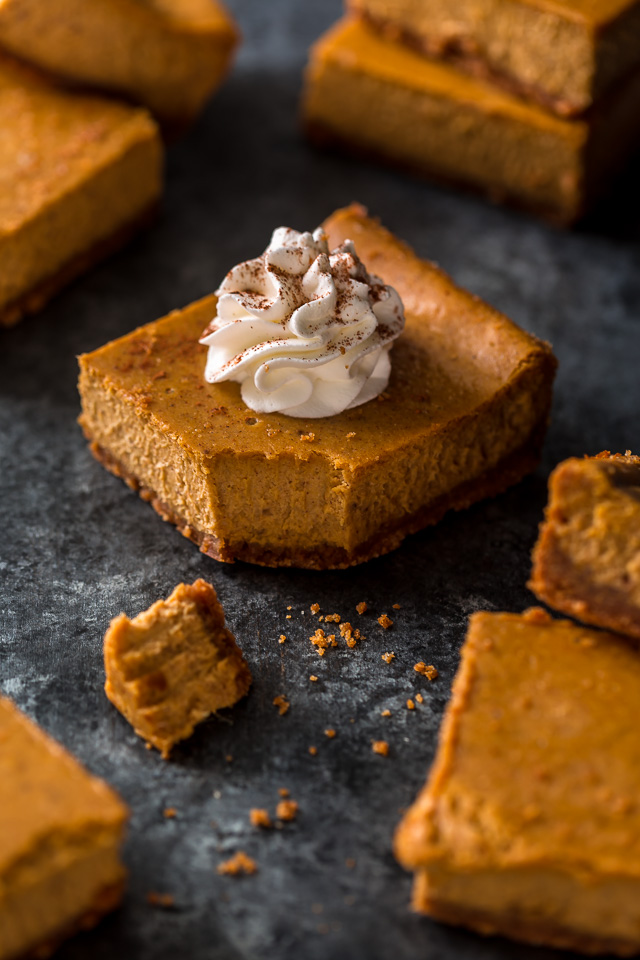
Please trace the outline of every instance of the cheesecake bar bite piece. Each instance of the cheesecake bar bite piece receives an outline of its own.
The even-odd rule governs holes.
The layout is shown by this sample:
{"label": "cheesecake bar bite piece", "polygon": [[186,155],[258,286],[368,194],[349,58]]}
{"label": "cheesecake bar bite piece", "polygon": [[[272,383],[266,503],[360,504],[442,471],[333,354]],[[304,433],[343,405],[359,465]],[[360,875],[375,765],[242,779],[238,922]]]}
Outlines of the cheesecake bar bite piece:
{"label": "cheesecake bar bite piece", "polygon": [[125,874],[119,853],[128,812],[121,800],[104,782],[89,774],[72,756],[17,709],[11,701],[0,696],[0,914],[0,960],[13,960],[25,956],[48,956],[60,941],[77,930],[93,926],[103,915],[116,907],[121,900]]}
{"label": "cheesecake bar bite piece", "polygon": [[108,698],[133,726],[137,734],[158,749],[166,760],[174,744],[192,735],[196,725],[218,710],[231,706],[247,694],[251,681],[251,674],[233,635],[225,626],[224,613],[213,586],[199,578],[191,585],[179,584],[167,600],[160,600],[131,620],[123,613],[112,621],[104,639],[104,654],[106,677],[105,691]]}
{"label": "cheesecake bar bite piece", "polygon": [[36,311],[67,282],[128,239],[152,215],[160,196],[162,176],[162,150],[157,126],[146,111],[96,97],[82,96],[56,87],[37,72],[0,52],[0,281],[0,326],[13,324],[25,314]]}
{"label": "cheesecake bar bite piece", "polygon": [[606,451],[595,457],[571,458],[557,466],[549,479],[549,499],[538,540],[533,553],[533,567],[529,588],[545,603],[586,623],[616,631],[640,639],[640,456],[612,454]]}
{"label": "cheesecake bar bite piece", "polygon": [[381,397],[335,415],[313,419],[253,412],[243,403],[238,382],[205,382],[206,348],[197,341],[217,311],[214,295],[80,357],[81,422],[95,457],[126,481],[208,555],[227,562],[236,559],[272,566],[296,566],[323,569],[349,566],[395,549],[406,535],[438,521],[447,510],[462,508],[505,489],[535,467],[548,419],[556,362],[549,346],[526,333],[494,309],[458,287],[436,266],[420,258],[355,205],[335,213],[323,224],[332,250],[349,238],[366,267],[395,288],[404,302],[406,327],[391,351],[391,379]]}
{"label": "cheesecake bar bite piece", "polygon": [[447,63],[430,60],[401,43],[387,39],[362,20],[345,17],[317,42],[311,53],[303,105],[304,121],[309,137],[319,145],[335,146],[387,161],[419,175],[481,191],[494,201],[507,202],[563,225],[578,220],[607,188],[640,141],[640,68],[586,117],[572,121],[560,118],[489,83],[462,72]]}
{"label": "cheesecake bar bite piece", "polygon": [[521,96],[534,99],[559,114],[567,116],[583,112],[640,63],[640,3],[636,0],[512,0],[355,0],[349,0],[348,7],[392,38],[407,42],[430,56],[449,60],[459,68],[499,84]]}
{"label": "cheesecake bar bite piece", "polygon": [[240,35],[233,21],[219,0],[90,0],[46,0],[0,0],[0,45],[17,56],[72,83],[116,93],[147,106],[169,129],[178,131],[194,119],[228,71]]}
{"label": "cheesecake bar bite piece", "polygon": [[499,934],[528,942],[594,953],[636,954],[640,949],[640,743],[630,722],[640,697],[640,659],[635,648],[622,637],[555,620],[538,608],[521,615],[483,612],[473,615],[442,728],[436,757],[427,784],[397,830],[395,848],[400,862],[415,874],[413,906],[437,919],[488,934]]}

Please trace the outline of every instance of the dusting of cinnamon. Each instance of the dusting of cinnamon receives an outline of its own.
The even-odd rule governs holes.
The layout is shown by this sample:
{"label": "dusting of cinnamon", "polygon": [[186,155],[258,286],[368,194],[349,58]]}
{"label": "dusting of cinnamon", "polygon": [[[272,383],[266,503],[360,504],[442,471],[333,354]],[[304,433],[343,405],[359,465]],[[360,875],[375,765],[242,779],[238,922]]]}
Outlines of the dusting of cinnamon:
{"label": "dusting of cinnamon", "polygon": [[216,869],[218,874],[222,875],[237,876],[244,874],[249,875],[255,874],[258,868],[256,862],[243,851],[238,851],[234,856],[219,864]]}
{"label": "dusting of cinnamon", "polygon": [[286,714],[290,707],[290,702],[282,695],[277,695],[273,700],[273,704],[278,708],[280,716]]}

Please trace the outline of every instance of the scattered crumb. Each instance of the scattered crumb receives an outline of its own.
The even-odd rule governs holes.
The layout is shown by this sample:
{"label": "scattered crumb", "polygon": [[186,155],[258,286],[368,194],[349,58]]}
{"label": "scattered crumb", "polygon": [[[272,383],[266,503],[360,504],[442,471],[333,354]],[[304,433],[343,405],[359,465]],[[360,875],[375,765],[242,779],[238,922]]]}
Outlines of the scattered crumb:
{"label": "scattered crumb", "polygon": [[415,704],[413,700],[412,699],[408,699],[406,703],[407,709],[410,710],[414,710],[415,708]]}
{"label": "scattered crumb", "polygon": [[331,728],[327,728],[324,732],[325,734],[328,738],[332,739],[336,736],[336,732],[335,729]]}
{"label": "scattered crumb", "polygon": [[422,661],[414,664],[414,670],[418,673],[425,676],[431,681],[435,680],[438,676],[438,670],[432,665],[427,665]]}
{"label": "scattered crumb", "polygon": [[393,625],[393,621],[385,614],[382,614],[378,619],[378,623],[385,629],[389,629]]}
{"label": "scattered crumb", "polygon": [[314,675],[310,675],[309,680],[312,682],[316,682],[318,681],[318,677]]}
{"label": "scattered crumb", "polygon": [[290,703],[283,695],[279,695],[274,698],[273,703],[278,709],[281,716],[287,713],[290,707]]}
{"label": "scattered crumb", "polygon": [[231,754],[227,754],[225,757],[226,762],[229,763],[233,762],[233,757]]}
{"label": "scattered crumb", "polygon": [[273,826],[271,819],[267,810],[260,808],[252,808],[249,813],[249,817],[251,825],[257,827],[269,828]]}
{"label": "scattered crumb", "polygon": [[353,858],[347,858],[345,862],[346,867],[349,869],[354,869],[356,865],[356,860]]}
{"label": "scattered crumb", "polygon": [[166,909],[174,906],[174,897],[169,894],[165,894],[154,892],[149,892],[147,895],[147,902],[151,905],[161,907]]}
{"label": "scattered crumb", "polygon": [[291,821],[295,819],[298,813],[299,805],[295,800],[288,799],[284,799],[277,804],[276,813],[277,818],[282,821]]}
{"label": "scattered crumb", "polygon": [[325,622],[340,623],[341,619],[340,615],[336,613],[332,614],[325,615]]}
{"label": "scattered crumb", "polygon": [[168,819],[176,818],[177,812],[176,807],[167,807],[163,812],[163,816]]}
{"label": "scattered crumb", "polygon": [[292,618],[291,614],[287,614],[285,618],[287,619],[291,619]]}
{"label": "scattered crumb", "polygon": [[317,603],[315,603],[310,606],[310,610],[312,614],[316,614],[319,613],[320,609],[320,605]]}
{"label": "scattered crumb", "polygon": [[234,856],[219,864],[216,869],[218,874],[223,875],[237,876],[241,874],[250,875],[256,873],[258,868],[256,862],[243,851],[238,851]]}
{"label": "scattered crumb", "polygon": [[324,630],[322,628],[318,628],[310,638],[311,643],[316,647],[319,655],[323,656],[328,647],[335,647],[338,645],[334,634],[326,635]]}
{"label": "scattered crumb", "polygon": [[391,711],[388,709],[386,709],[381,712],[381,716],[384,717],[390,717],[391,715]]}
{"label": "scattered crumb", "polygon": [[282,634],[279,637],[279,644],[284,644],[287,638],[286,639],[286,635]]}
{"label": "scattered crumb", "polygon": [[145,743],[145,748],[148,750],[152,750],[153,748],[152,744],[148,742]]}
{"label": "scattered crumb", "polygon": [[424,701],[423,695],[420,693],[415,694],[415,699],[418,703],[422,704]]}
{"label": "scattered crumb", "polygon": [[395,657],[395,653],[393,652],[386,652],[381,655],[381,657],[388,665]]}
{"label": "scattered crumb", "polygon": [[290,792],[287,788],[279,788],[278,791],[279,796],[285,798],[289,796]]}
{"label": "scattered crumb", "polygon": [[394,610],[398,610],[402,608],[401,607],[399,604],[396,603],[392,605],[392,607]]}
{"label": "scattered crumb", "polygon": [[317,751],[317,747],[311,745],[308,749],[309,754],[313,756],[317,755],[318,749]]}
{"label": "scattered crumb", "polygon": [[287,610],[290,610],[288,611],[292,610],[292,606],[290,604],[288,607],[287,605]]}
{"label": "scattered crumb", "polygon": [[374,753],[384,756],[387,756],[389,752],[389,744],[383,740],[377,741],[372,741],[372,749]]}
{"label": "scattered crumb", "polygon": [[356,610],[360,615],[364,614],[367,610],[368,609],[367,604],[364,600],[356,605]]}

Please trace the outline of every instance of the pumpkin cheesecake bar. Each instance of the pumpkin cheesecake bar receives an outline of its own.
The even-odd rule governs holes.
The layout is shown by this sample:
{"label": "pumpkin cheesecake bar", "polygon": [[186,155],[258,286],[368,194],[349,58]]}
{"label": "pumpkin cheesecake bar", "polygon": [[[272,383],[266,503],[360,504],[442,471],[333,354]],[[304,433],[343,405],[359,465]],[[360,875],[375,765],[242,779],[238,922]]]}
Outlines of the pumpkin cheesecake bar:
{"label": "pumpkin cheesecake bar", "polygon": [[640,63],[640,2],[633,0],[473,0],[348,0],[348,8],[366,19],[393,39],[400,39],[433,57],[447,59],[460,69],[501,85],[517,95],[536,100],[556,113],[567,116],[582,113]]}
{"label": "pumpkin cheesecake bar", "polygon": [[103,641],[106,676],[105,692],[109,699],[134,727],[136,733],[158,749],[166,760],[175,743],[192,735],[196,725],[216,711],[231,706],[247,694],[251,681],[251,674],[231,632],[225,627],[224,612],[211,585],[200,578],[191,585],[179,584],[167,600],[160,600],[131,620],[123,613],[112,621]]}
{"label": "pumpkin cheesecake bar", "polygon": [[90,0],[6,0],[0,0],[0,45],[17,56],[72,83],[120,94],[147,107],[169,128],[179,130],[194,119],[227,73],[239,35],[233,20],[218,0]]}
{"label": "pumpkin cheesecake bar", "polygon": [[528,942],[594,953],[636,954],[640,949],[640,743],[631,720],[640,698],[640,657],[626,639],[553,619],[538,608],[521,615],[483,612],[473,615],[442,729],[436,758],[426,786],[399,826],[395,844],[400,863],[415,872],[414,907],[444,922],[465,926],[484,934],[499,934]]}
{"label": "pumpkin cheesecake bar", "polygon": [[535,467],[547,423],[556,363],[549,346],[529,335],[479,299],[455,286],[447,275],[409,249],[355,205],[332,215],[323,225],[332,248],[350,238],[363,262],[397,291],[404,302],[407,326],[393,348],[391,378],[381,398],[318,420],[253,412],[243,402],[237,382],[207,383],[204,376],[207,351],[198,341],[216,312],[216,297],[210,296],[80,358],[81,423],[96,458],[122,478],[209,555],[224,562],[239,559],[266,565],[335,568],[358,563],[392,550],[409,534],[438,521],[448,509],[460,509],[505,489]]}
{"label": "pumpkin cheesecake bar", "polygon": [[303,104],[304,121],[310,138],[320,145],[338,146],[391,162],[413,172],[484,192],[491,200],[508,202],[563,225],[577,220],[608,186],[640,141],[640,68],[585,118],[567,121],[494,85],[464,73],[447,63],[430,60],[401,43],[389,40],[360,19],[346,18],[333,27],[312,49]]}
{"label": "pumpkin cheesecake bar", "polygon": [[162,149],[156,124],[145,111],[96,97],[82,96],[56,87],[38,73],[0,52],[0,281],[0,326],[15,323],[23,314],[36,311],[67,282],[122,243],[149,217],[157,204],[161,188]]}
{"label": "pumpkin cheesecake bar", "polygon": [[529,588],[545,603],[586,623],[620,632],[640,639],[640,456],[611,454],[607,451],[593,457],[568,459],[556,467],[549,480],[549,500],[533,556],[533,569]]}
{"label": "pumpkin cheesecake bar", "polygon": [[25,956],[48,956],[58,943],[72,933],[91,926],[120,903],[125,873],[118,854],[128,813],[124,804],[105,783],[89,774],[75,759],[17,709],[10,700],[0,697],[0,894],[0,960],[13,960]]}

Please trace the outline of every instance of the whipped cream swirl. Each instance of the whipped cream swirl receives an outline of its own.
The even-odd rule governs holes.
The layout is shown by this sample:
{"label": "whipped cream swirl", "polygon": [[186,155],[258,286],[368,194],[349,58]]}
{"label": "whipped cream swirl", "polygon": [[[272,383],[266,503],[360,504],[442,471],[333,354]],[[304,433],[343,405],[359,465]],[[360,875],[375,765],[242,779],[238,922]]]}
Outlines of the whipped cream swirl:
{"label": "whipped cream swirl", "polygon": [[260,413],[280,412],[293,417],[315,418],[330,416],[376,398],[387,386],[390,373],[390,348],[404,327],[404,309],[397,291],[366,271],[349,239],[329,253],[326,235],[319,228],[312,234],[283,227],[276,229],[264,255],[233,267],[217,290],[217,314],[199,341],[209,347],[204,378],[212,383],[228,380],[240,382],[242,398],[248,407]]}

